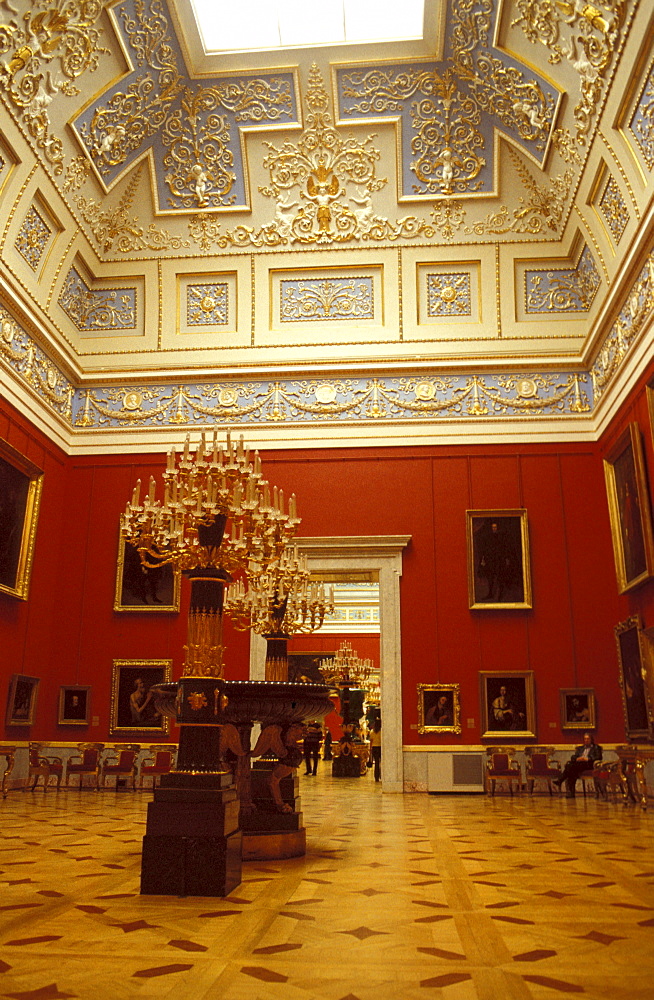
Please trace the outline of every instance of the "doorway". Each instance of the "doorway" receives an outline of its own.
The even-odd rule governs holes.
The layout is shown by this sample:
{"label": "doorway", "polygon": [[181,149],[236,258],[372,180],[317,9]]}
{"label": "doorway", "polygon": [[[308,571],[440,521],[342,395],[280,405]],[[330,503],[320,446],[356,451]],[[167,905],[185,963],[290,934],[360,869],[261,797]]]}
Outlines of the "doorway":
{"label": "doorway", "polygon": [[[376,572],[379,580],[381,708],[382,721],[382,786],[384,792],[403,792],[403,786],[400,591],[400,580],[402,573],[402,554],[411,537],[406,535],[380,536],[355,536],[304,538],[295,538],[298,549],[306,555],[309,569],[313,572],[327,573],[366,571]],[[259,680],[265,676],[265,662],[266,642],[261,636],[251,633],[250,660],[250,678]]]}

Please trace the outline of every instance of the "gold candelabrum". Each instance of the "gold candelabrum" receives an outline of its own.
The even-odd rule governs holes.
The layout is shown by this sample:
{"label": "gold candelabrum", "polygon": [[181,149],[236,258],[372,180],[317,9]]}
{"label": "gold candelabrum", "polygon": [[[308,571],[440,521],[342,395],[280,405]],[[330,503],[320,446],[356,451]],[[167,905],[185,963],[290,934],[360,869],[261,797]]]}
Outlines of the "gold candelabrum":
{"label": "gold candelabrum", "polygon": [[216,430],[209,445],[204,431],[196,450],[192,452],[188,434],[181,455],[172,447],[168,453],[162,500],[158,497],[156,480],[151,476],[147,493],[141,501],[141,480],[138,481],[121,521],[121,533],[137,548],[143,565],[151,569],[169,562],[191,579],[191,599],[188,623],[188,638],[182,676],[223,677],[222,617],[225,587],[237,572],[253,579],[263,579],[283,558],[300,522],[296,510],[295,495],[290,496],[286,511],[283,491],[269,485],[262,477],[260,459],[257,451],[251,458],[241,436],[236,444],[227,430],[226,446],[219,445]]}
{"label": "gold candelabrum", "polygon": [[322,626],[325,616],[334,613],[333,586],[327,591],[324,584],[311,580],[305,556],[300,555],[296,546],[288,549],[261,574],[250,573],[248,588],[240,578],[227,587],[224,610],[234,622],[236,628],[253,630],[267,639],[265,680],[284,681],[288,680],[288,640],[291,635],[314,632]]}
{"label": "gold candelabrum", "polygon": [[366,704],[373,708],[380,708],[381,702],[381,692],[379,680],[377,677],[371,677],[364,685],[366,693],[365,698]]}
{"label": "gold candelabrum", "polygon": [[366,689],[369,685],[370,679],[373,672],[373,667],[371,659],[362,659],[353,650],[352,645],[345,639],[336,653],[334,658],[322,660],[319,665],[319,669],[326,683],[332,687],[341,688],[359,688]]}

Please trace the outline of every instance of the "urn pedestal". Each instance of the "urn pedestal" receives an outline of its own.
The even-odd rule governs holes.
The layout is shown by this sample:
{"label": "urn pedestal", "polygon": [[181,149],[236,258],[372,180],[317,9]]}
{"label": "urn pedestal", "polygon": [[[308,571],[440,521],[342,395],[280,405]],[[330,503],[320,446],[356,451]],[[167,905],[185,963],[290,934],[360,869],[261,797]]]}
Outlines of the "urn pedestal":
{"label": "urn pedestal", "polygon": [[226,896],[241,883],[241,833],[239,827],[239,802],[231,773],[186,774],[174,772],[162,777],[160,786],[155,790],[154,799],[148,806],[146,833],[143,840],[141,880],[141,893],[159,895]]}

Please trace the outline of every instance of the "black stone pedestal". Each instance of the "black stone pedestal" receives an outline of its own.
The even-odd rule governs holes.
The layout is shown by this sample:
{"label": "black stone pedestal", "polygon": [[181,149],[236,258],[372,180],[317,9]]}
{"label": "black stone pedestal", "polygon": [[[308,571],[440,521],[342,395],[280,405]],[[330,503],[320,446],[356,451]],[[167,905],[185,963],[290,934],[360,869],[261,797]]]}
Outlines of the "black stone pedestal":
{"label": "black stone pedestal", "polygon": [[141,893],[151,895],[226,896],[241,883],[241,833],[239,829],[239,801],[230,773],[185,774],[174,772],[161,777],[161,786],[155,790],[154,799],[148,806],[146,833],[143,842],[141,881]]}

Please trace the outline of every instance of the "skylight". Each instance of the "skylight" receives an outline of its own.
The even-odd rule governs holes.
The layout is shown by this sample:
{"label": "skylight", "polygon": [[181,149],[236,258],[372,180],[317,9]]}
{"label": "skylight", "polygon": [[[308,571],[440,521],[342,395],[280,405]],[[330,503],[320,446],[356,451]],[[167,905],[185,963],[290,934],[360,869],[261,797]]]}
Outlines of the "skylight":
{"label": "skylight", "polygon": [[325,45],[422,39],[423,31],[424,0],[295,0],[238,0],[228,3],[217,0],[192,0],[196,18],[206,52],[244,51]]}

